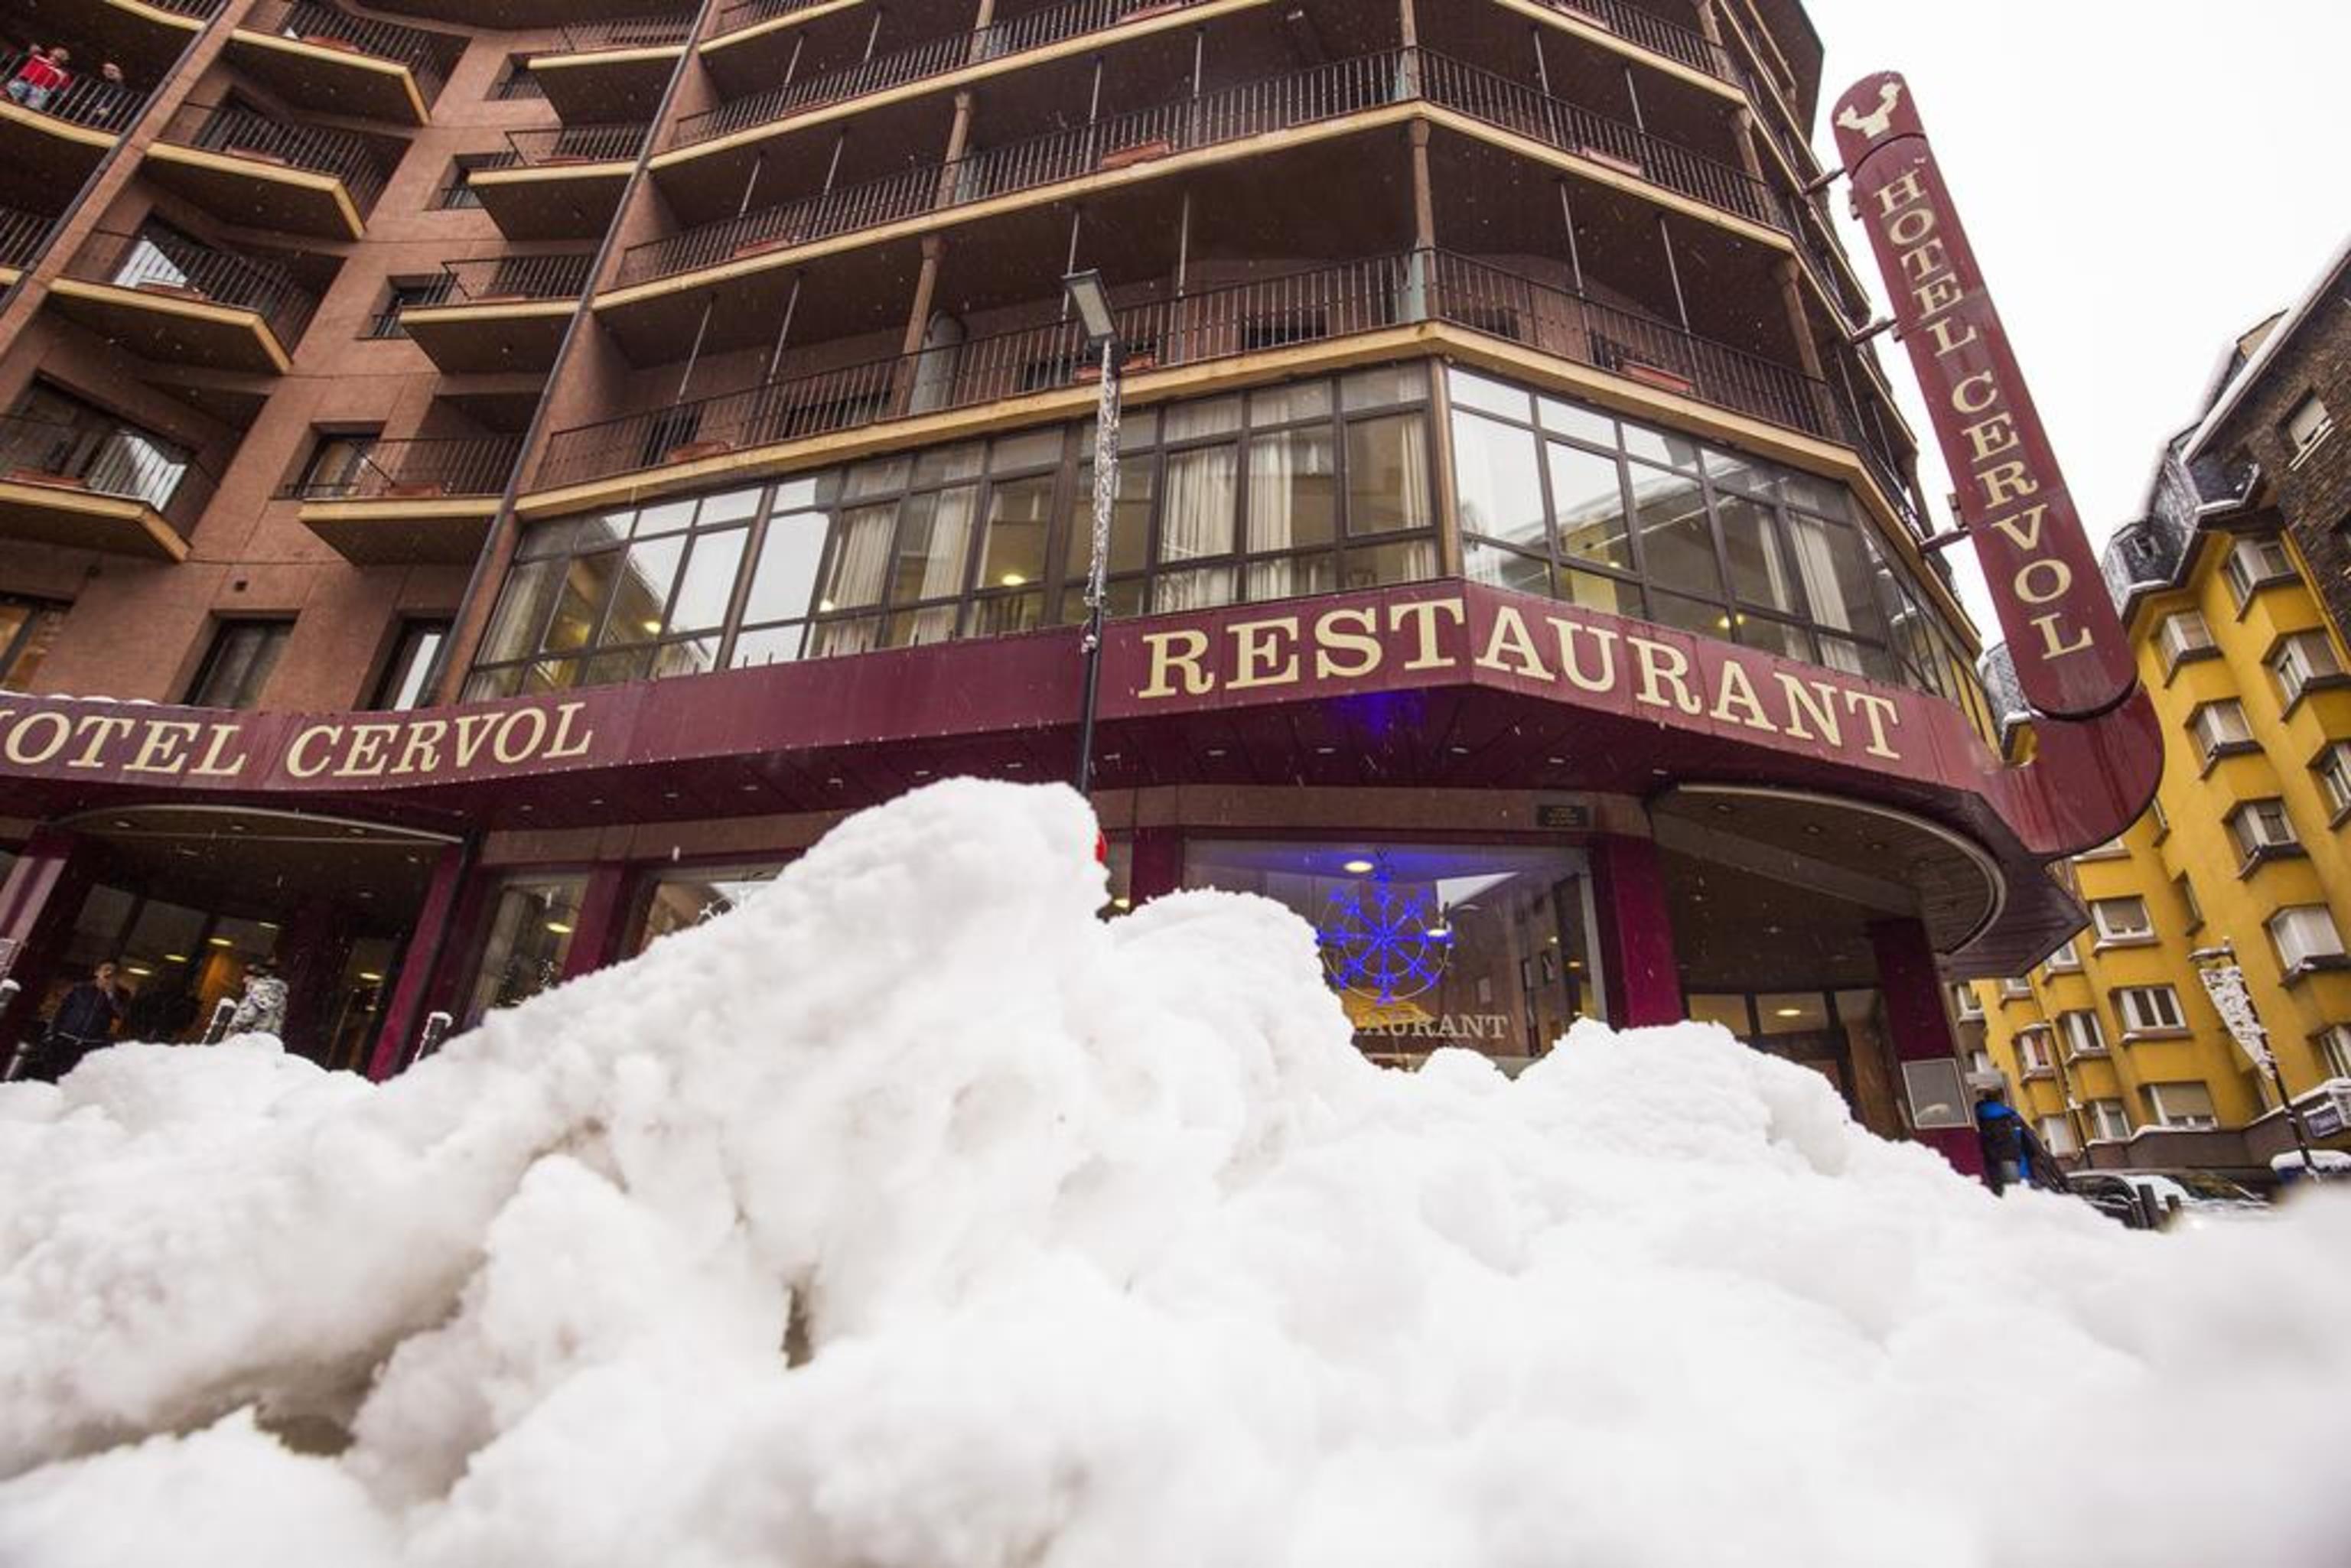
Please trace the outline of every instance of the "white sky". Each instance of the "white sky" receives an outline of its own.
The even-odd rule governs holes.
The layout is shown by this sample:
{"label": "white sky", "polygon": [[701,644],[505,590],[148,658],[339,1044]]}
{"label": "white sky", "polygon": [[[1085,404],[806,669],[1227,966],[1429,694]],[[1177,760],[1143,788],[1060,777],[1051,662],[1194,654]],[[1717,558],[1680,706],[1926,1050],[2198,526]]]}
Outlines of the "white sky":
{"label": "white sky", "polygon": [[[2351,5],[2345,0],[2144,0],[2130,5],[2102,0],[1808,0],[1827,51],[1821,119],[1846,85],[1879,68],[1906,74],[2094,545],[2139,513],[2160,444],[2194,417],[2204,382],[2230,339],[2299,295],[2351,228],[2351,187],[2341,161],[2351,89]],[[1903,348],[1886,338],[1879,350],[1928,457],[1924,473],[1941,524],[1947,485]],[[2000,637],[1967,546],[1951,555],[1986,641]],[[1876,265],[1858,230],[1847,225],[1845,242],[1881,302]],[[1838,184],[1831,204],[1843,217],[1846,186]]]}

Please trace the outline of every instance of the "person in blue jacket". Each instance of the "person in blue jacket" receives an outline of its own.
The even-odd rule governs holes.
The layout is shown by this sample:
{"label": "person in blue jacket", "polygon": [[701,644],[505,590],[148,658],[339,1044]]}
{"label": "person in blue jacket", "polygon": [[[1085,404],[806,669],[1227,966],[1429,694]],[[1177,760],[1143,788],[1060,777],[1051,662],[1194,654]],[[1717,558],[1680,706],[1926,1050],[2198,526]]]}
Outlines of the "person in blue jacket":
{"label": "person in blue jacket", "polygon": [[2031,1185],[2033,1175],[2032,1147],[2035,1140],[2022,1116],[2001,1098],[1998,1091],[1988,1089],[1980,1092],[1974,1113],[1985,1165],[1985,1181],[1997,1195],[2011,1185]]}

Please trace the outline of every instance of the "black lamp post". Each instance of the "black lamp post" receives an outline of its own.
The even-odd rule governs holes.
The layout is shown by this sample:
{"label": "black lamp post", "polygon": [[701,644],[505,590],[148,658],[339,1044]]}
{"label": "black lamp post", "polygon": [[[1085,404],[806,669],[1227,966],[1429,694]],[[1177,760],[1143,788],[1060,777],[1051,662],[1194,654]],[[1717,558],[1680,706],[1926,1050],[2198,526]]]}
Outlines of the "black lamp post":
{"label": "black lamp post", "polygon": [[1086,662],[1075,785],[1081,794],[1090,792],[1102,644],[1111,523],[1117,490],[1120,398],[1119,380],[1123,350],[1099,271],[1088,270],[1064,277],[1065,295],[1084,332],[1088,359],[1098,363],[1100,379],[1094,461],[1091,548],[1084,600],[1088,612],[1081,647]]}

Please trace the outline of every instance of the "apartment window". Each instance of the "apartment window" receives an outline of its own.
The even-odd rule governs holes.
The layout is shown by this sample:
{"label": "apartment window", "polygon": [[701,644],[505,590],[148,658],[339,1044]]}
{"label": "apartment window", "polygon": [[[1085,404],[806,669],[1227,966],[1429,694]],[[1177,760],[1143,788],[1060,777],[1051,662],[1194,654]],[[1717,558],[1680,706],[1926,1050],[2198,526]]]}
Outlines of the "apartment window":
{"label": "apartment window", "polygon": [[1998,1067],[1990,1051],[1979,1047],[1970,1053],[1970,1072],[1977,1074],[1991,1074],[1998,1071]]}
{"label": "apartment window", "polygon": [[453,159],[446,177],[435,193],[432,204],[434,208],[445,210],[479,208],[482,204],[478,192],[473,187],[472,177],[482,170],[502,166],[508,161],[507,155],[496,153],[459,154]]}
{"label": "apartment window", "polygon": [[2325,632],[2308,631],[2283,636],[2269,657],[2268,665],[2285,707],[2292,708],[2313,685],[2340,677],[2344,671]]}
{"label": "apartment window", "polygon": [[2077,940],[2070,937],[2053,952],[2046,961],[2046,969],[2052,974],[2078,972],[2082,967]]}
{"label": "apartment window", "polygon": [[270,674],[282,653],[293,622],[282,620],[229,620],[221,622],[186,699],[191,706],[238,709],[254,707]]}
{"label": "apartment window", "polygon": [[2095,900],[2091,903],[2091,913],[2100,944],[2138,942],[2153,939],[2154,932],[2145,901],[2136,895]]}
{"label": "apartment window", "polygon": [[2187,1026],[2178,994],[2170,985],[2119,988],[2114,995],[2127,1034],[2164,1031],[2183,1031]]}
{"label": "apartment window", "polygon": [[2131,1136],[2132,1129],[2123,1101],[2115,1099],[2100,1099],[2088,1102],[2084,1108],[2091,1141],[2126,1141]]}
{"label": "apartment window", "polygon": [[2160,623],[2158,639],[2168,670],[2188,660],[2216,654],[2218,650],[2208,622],[2200,612],[2192,610],[2177,612],[2168,617]]}
{"label": "apartment window", "polygon": [[2152,1121],[2167,1128],[2189,1129],[2212,1129],[2220,1124],[2209,1087],[2204,1082],[2176,1082],[2148,1084],[2142,1090]]}
{"label": "apartment window", "polygon": [[2125,837],[2118,835],[2073,857],[2077,862],[2093,862],[2126,858],[2129,852]]}
{"label": "apartment window", "polygon": [[2227,815],[2227,826],[2241,860],[2249,864],[2300,847],[2283,800],[2273,798],[2245,801]]}
{"label": "apartment window", "polygon": [[2068,1059],[2105,1054],[2108,1048],[2099,1019],[2093,1009],[2073,1009],[2059,1014],[2055,1022],[2064,1040],[2065,1053]]}
{"label": "apartment window", "polygon": [[544,99],[544,86],[530,69],[528,56],[510,55],[488,94],[495,100]]}
{"label": "apartment window", "polygon": [[2000,983],[2001,993],[2003,998],[2022,998],[2031,997],[2032,993],[2029,977],[2015,976],[2003,978]]}
{"label": "apartment window", "polygon": [[381,436],[379,428],[320,430],[314,434],[313,444],[295,483],[294,494],[305,499],[329,499],[350,496],[360,489]]}
{"label": "apartment window", "polygon": [[2351,1026],[2338,1025],[2328,1027],[2314,1037],[2313,1043],[2321,1066],[2329,1078],[2351,1080]]}
{"label": "apartment window", "polygon": [[2328,745],[2313,765],[2328,801],[2332,819],[2338,821],[2347,813],[2351,813],[2351,743],[2335,742]]}
{"label": "apartment window", "polygon": [[57,602],[0,594],[0,692],[29,693],[60,632],[68,606]]}
{"label": "apartment window", "polygon": [[2199,706],[2190,716],[2189,727],[2207,763],[2224,755],[2252,749],[2255,744],[2241,706],[2236,699],[2221,699]]}
{"label": "apartment window", "polygon": [[2200,928],[2204,922],[2204,916],[2191,881],[2184,873],[2172,879],[2175,890],[2180,899],[2187,916],[2185,930],[2192,932]]}
{"label": "apartment window", "polygon": [[448,278],[444,273],[427,279],[390,279],[381,305],[370,319],[362,337],[372,340],[402,339],[408,336],[402,314],[407,309],[444,303],[447,295]]}
{"label": "apartment window", "polygon": [[2300,905],[2280,910],[2266,922],[2267,932],[2283,971],[2290,977],[2308,969],[2333,965],[2343,959],[2345,949],[2330,912],[2325,905]]}
{"label": "apartment window", "polygon": [[2263,587],[2294,580],[2296,574],[2283,542],[2273,538],[2239,539],[2225,561],[2224,573],[2241,607]]}
{"label": "apartment window", "polygon": [[1984,1016],[1983,1007],[1971,986],[1961,984],[1951,987],[1954,1015],[1960,1019],[1981,1019]]}
{"label": "apartment window", "polygon": [[426,706],[430,696],[424,686],[434,661],[453,624],[446,620],[403,620],[392,653],[369,706],[379,711],[402,711]]}
{"label": "apartment window", "polygon": [[74,482],[92,492],[140,501],[161,511],[173,499],[193,464],[192,452],[179,444],[128,423],[50,383],[36,381],[25,388],[0,427],[0,471],[26,470]]}
{"label": "apartment window", "polygon": [[2159,844],[2170,831],[2168,814],[2158,798],[2150,800],[2147,810],[2147,815],[2154,826],[2154,841]]}
{"label": "apartment window", "polygon": [[2283,423],[2282,429],[2294,465],[2297,465],[2332,433],[2333,425],[2329,412],[2317,394],[2312,393],[2295,404]]}
{"label": "apartment window", "polygon": [[2069,1121],[2064,1115],[2053,1114],[2039,1118],[2035,1124],[2037,1133],[2043,1145],[2053,1156],[2069,1155],[2076,1152],[2074,1135]]}
{"label": "apartment window", "polygon": [[2015,1047],[2022,1070],[2029,1075],[2054,1072],[2048,1033],[2044,1026],[2019,1031],[2015,1039]]}

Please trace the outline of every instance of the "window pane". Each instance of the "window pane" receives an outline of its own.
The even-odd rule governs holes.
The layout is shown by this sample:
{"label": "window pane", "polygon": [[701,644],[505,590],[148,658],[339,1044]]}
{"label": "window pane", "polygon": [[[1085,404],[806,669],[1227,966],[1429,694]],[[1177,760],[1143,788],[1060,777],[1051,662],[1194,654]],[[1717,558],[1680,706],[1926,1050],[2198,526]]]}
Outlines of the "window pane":
{"label": "window pane", "polygon": [[645,507],[638,514],[634,535],[639,538],[656,534],[673,532],[688,527],[694,518],[696,504],[691,500],[680,500]]}
{"label": "window pane", "polygon": [[1831,630],[1851,632],[1873,638],[1884,635],[1872,585],[1874,553],[1854,530],[1823,523],[1798,513],[1789,517],[1792,546],[1816,625]]}
{"label": "window pane", "polygon": [[1629,468],[1645,577],[1651,585],[1702,594],[1719,594],[1722,587],[1701,491],[1696,479],[1634,463]]}
{"label": "window pane", "polygon": [[1437,552],[1434,539],[1414,539],[1366,547],[1355,547],[1347,550],[1341,586],[1351,589],[1428,580],[1437,574]]}
{"label": "window pane", "polygon": [[446,625],[437,622],[405,625],[380,686],[374,707],[389,711],[405,711],[421,706],[425,699],[424,683],[447,632]]}
{"label": "window pane", "polygon": [[534,650],[542,622],[563,580],[567,563],[557,559],[518,565],[510,570],[484,643],[479,663],[496,664],[521,657]]}
{"label": "window pane", "polygon": [[806,615],[822,554],[828,520],[821,512],[790,512],[769,518],[744,615],[747,624]]}
{"label": "window pane", "polygon": [[757,487],[703,497],[695,517],[698,525],[706,528],[716,524],[747,519],[757,514],[763,491]]}
{"label": "window pane", "polygon": [[993,636],[1029,631],[1042,623],[1043,595],[1035,591],[1012,594],[999,594],[980,598],[973,603],[966,636]]}
{"label": "window pane", "polygon": [[1625,448],[1629,455],[1671,467],[1686,475],[1695,476],[1699,470],[1699,447],[1686,437],[1640,425],[1628,421],[1622,425]]}
{"label": "window pane", "polygon": [[[1106,571],[1115,575],[1143,570],[1147,563],[1149,517],[1155,472],[1147,460],[1120,462],[1117,476],[1117,490],[1111,518],[1111,536]],[[1090,463],[1080,468],[1068,533],[1066,576],[1072,580],[1084,579],[1090,568],[1094,470]]]}
{"label": "window pane", "polygon": [[686,540],[683,536],[673,536],[632,546],[619,579],[612,608],[601,629],[600,646],[638,643],[663,632],[663,614],[684,554]]}
{"label": "window pane", "polygon": [[1042,581],[1054,479],[1050,475],[1007,483],[999,482],[991,487],[979,580],[980,588],[1014,587]]}
{"label": "window pane", "polygon": [[566,566],[559,601],[541,644],[544,651],[561,652],[580,648],[588,643],[623,563],[624,551],[608,550],[559,564]]}
{"label": "window pane", "polygon": [[1634,566],[1620,472],[1616,459],[1561,443],[1547,443],[1552,507],[1558,522],[1559,547],[1562,559],[1588,560],[1630,571]]}
{"label": "window pane", "polygon": [[1562,569],[1562,598],[1582,608],[1634,618],[1646,617],[1644,592],[1637,585],[1595,573],[1571,569]]}
{"label": "window pane", "polygon": [[1249,445],[1249,549],[1255,552],[1330,544],[1336,538],[1337,503],[1333,443],[1328,425],[1255,436]]}
{"label": "window pane", "polygon": [[1249,401],[1249,417],[1251,426],[1280,424],[1327,416],[1331,410],[1331,389],[1325,382],[1308,382],[1251,392]]}
{"label": "window pane", "polygon": [[747,528],[735,528],[696,536],[666,625],[669,631],[699,631],[717,627],[724,622],[748,535]]}
{"label": "window pane", "polygon": [[1171,444],[1189,439],[1238,431],[1241,421],[1241,400],[1236,395],[1176,405],[1166,412],[1165,440]]}
{"label": "window pane", "polygon": [[866,607],[880,603],[888,571],[892,535],[895,519],[896,506],[886,504],[852,509],[842,515],[826,591],[818,607],[821,611]]}
{"label": "window pane", "polygon": [[664,644],[654,649],[650,676],[655,680],[703,674],[716,668],[719,639],[713,634]]}
{"label": "window pane", "polygon": [[730,667],[739,668],[797,661],[800,654],[804,629],[799,623],[744,632],[738,634],[731,656]]}
{"label": "window pane", "polygon": [[1217,567],[1188,571],[1162,573],[1154,583],[1153,611],[1159,613],[1215,607],[1234,602],[1236,574],[1231,567]]}
{"label": "window pane", "polygon": [[1728,611],[1720,605],[1652,590],[1649,595],[1649,619],[1659,624],[1712,638],[1729,639],[1732,627]]}
{"label": "window pane", "polygon": [[1737,596],[1743,601],[1790,614],[1801,614],[1803,606],[1771,509],[1733,495],[1718,497],[1717,514]]}
{"label": "window pane", "polygon": [[976,489],[960,487],[941,492],[912,496],[906,500],[900,522],[892,596],[895,603],[954,597],[963,589],[966,551],[977,503]]}
{"label": "window pane", "polygon": [[975,442],[952,446],[928,449],[917,455],[914,462],[913,484],[926,486],[977,478],[982,471],[984,463],[982,444]]}
{"label": "window pane", "polygon": [[1063,433],[1058,426],[998,438],[989,446],[989,463],[993,471],[999,474],[1019,469],[1058,465],[1062,453]]}
{"label": "window pane", "polygon": [[1247,568],[1247,596],[1252,602],[1332,591],[1338,585],[1337,561],[1332,553],[1325,551],[1310,555],[1249,562]]}
{"label": "window pane", "polygon": [[1343,376],[1340,384],[1342,408],[1349,411],[1402,403],[1423,402],[1426,394],[1426,375],[1423,365],[1382,366]]}
{"label": "window pane", "polygon": [[1521,389],[1456,368],[1449,372],[1447,382],[1451,401],[1457,407],[1479,409],[1522,421],[1530,420],[1530,394]]}
{"label": "window pane", "polygon": [[1595,445],[1613,449],[1619,444],[1614,419],[1590,409],[1553,398],[1538,397],[1540,421],[1547,430],[1589,442]]}
{"label": "window pane", "polygon": [[1812,638],[1802,628],[1754,614],[1740,614],[1735,620],[1737,640],[1740,644],[1806,663],[1815,662]]}
{"label": "window pane", "polygon": [[1166,461],[1167,496],[1162,521],[1159,555],[1162,561],[1173,562],[1229,553],[1235,549],[1237,449],[1229,444],[1170,455]]}
{"label": "window pane", "polygon": [[1548,560],[1473,540],[1465,545],[1465,570],[1468,580],[1547,597],[1552,593],[1551,568]]}
{"label": "window pane", "polygon": [[1434,522],[1425,422],[1417,413],[1353,421],[1346,428],[1347,502],[1346,528],[1353,536],[1428,528]]}
{"label": "window pane", "polygon": [[1531,433],[1459,412],[1454,421],[1460,514],[1464,531],[1535,549],[1543,549],[1546,526],[1535,436]]}

